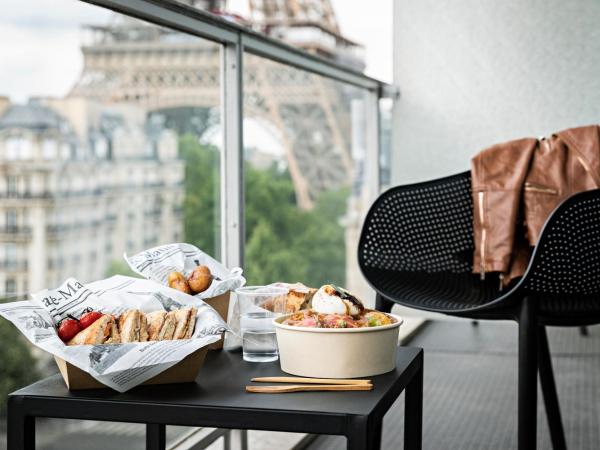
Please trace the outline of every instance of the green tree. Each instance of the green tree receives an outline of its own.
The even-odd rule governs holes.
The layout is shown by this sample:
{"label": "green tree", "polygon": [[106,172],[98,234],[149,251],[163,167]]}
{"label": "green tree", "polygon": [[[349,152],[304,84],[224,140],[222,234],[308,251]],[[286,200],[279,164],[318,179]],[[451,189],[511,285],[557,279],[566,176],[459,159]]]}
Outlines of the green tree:
{"label": "green tree", "polygon": [[20,333],[11,323],[0,317],[0,353],[2,360],[0,367],[0,417],[4,417],[6,413],[6,400],[9,393],[36,380],[39,376],[35,368],[35,361],[26,342],[21,338]]}
{"label": "green tree", "polygon": [[327,282],[345,284],[345,252],[344,229],[340,224],[340,220],[346,210],[347,190],[325,192],[319,197],[313,210],[303,211],[297,207],[293,185],[288,172],[277,171],[274,167],[268,170],[258,170],[248,165],[245,170],[246,180],[246,245],[245,272],[250,284],[264,284],[276,281],[300,281],[313,286],[318,286]]}
{"label": "green tree", "polygon": [[[247,164],[244,170],[245,180],[245,224],[246,242],[244,271],[249,284],[266,284],[276,281],[299,281],[312,286],[319,286],[327,282],[345,285],[345,251],[344,228],[339,222],[345,213],[349,191],[345,189],[321,193],[312,211],[305,211],[298,208],[293,184],[289,172],[278,170],[275,166],[262,171]],[[180,137],[179,150],[186,163],[184,219],[185,241],[195,245],[218,258],[216,254],[219,226],[218,220],[219,190],[218,151],[215,147],[202,145],[194,135],[188,134]]]}
{"label": "green tree", "polygon": [[218,259],[219,230],[219,153],[217,148],[213,146],[201,145],[196,135],[186,134],[179,138],[179,153],[185,162],[184,230],[185,241],[194,245]]}
{"label": "green tree", "polygon": [[117,260],[112,260],[109,264],[105,271],[105,277],[110,277],[114,275],[122,275],[139,278],[139,275],[132,271],[125,261]]}

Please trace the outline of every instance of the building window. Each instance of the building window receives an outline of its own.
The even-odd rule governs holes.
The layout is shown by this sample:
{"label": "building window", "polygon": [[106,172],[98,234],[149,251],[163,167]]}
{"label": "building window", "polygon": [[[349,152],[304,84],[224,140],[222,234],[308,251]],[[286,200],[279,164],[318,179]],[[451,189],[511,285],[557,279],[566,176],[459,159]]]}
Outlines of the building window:
{"label": "building window", "polygon": [[48,139],[43,140],[42,147],[42,157],[48,160],[52,160],[57,158],[58,150],[58,145],[55,139]]}
{"label": "building window", "polygon": [[6,151],[5,158],[8,160],[31,159],[32,155],[32,147],[30,141],[20,136],[7,139],[6,144]]}
{"label": "building window", "polygon": [[17,260],[17,248],[16,244],[12,243],[7,243],[5,246],[5,256],[6,268],[8,269],[12,269],[16,268]]}
{"label": "building window", "polygon": [[14,278],[10,277],[5,279],[5,293],[8,295],[15,294],[16,292],[16,281]]}
{"label": "building window", "polygon": [[17,230],[17,213],[16,209],[8,209],[6,212],[6,230],[9,232],[13,232]]}
{"label": "building window", "polygon": [[9,175],[6,179],[7,196],[10,197],[14,197],[17,195],[18,191],[18,180],[16,176]]}

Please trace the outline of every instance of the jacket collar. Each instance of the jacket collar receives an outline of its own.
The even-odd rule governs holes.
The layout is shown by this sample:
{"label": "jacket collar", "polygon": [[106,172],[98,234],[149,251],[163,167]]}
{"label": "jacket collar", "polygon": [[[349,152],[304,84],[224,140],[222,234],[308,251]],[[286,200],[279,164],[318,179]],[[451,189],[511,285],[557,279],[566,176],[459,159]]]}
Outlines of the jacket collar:
{"label": "jacket collar", "polygon": [[600,186],[600,125],[589,125],[581,127],[572,128],[558,132],[556,135],[567,144],[567,147],[577,152],[578,156],[583,159],[591,171],[590,176],[592,176],[599,188]]}

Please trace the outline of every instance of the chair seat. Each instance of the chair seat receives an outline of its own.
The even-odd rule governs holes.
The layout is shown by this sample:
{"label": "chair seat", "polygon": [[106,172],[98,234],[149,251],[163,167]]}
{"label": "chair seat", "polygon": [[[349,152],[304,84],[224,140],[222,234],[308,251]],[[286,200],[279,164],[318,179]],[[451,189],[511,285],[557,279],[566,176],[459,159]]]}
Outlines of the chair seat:
{"label": "chair seat", "polygon": [[478,276],[468,273],[457,273],[441,272],[437,273],[415,272],[401,272],[389,270],[372,268],[365,268],[365,277],[371,282],[384,297],[406,306],[438,312],[448,312],[476,308],[486,304],[498,298],[500,294],[498,277],[493,275],[486,277],[486,281],[481,281]]}
{"label": "chair seat", "polygon": [[[502,295],[511,291],[509,287],[500,292],[498,276],[488,275],[483,282],[478,276],[468,273],[449,273],[401,272],[382,269],[368,268],[364,273],[383,296],[405,306],[438,312],[449,313],[462,310],[476,309],[496,300]],[[584,323],[587,316],[592,313],[600,314],[600,298],[593,296],[554,296],[544,295],[540,300],[540,309],[541,315],[547,317],[551,323],[559,323],[579,317]]]}

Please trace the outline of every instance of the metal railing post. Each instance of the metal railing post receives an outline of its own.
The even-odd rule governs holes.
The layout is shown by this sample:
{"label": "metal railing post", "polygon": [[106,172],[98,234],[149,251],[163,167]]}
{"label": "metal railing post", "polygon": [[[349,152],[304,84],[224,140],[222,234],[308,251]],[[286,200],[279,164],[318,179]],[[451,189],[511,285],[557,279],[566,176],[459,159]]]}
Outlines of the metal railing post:
{"label": "metal railing post", "polygon": [[380,110],[379,106],[380,92],[378,88],[373,90],[368,90],[366,94],[366,158],[365,156],[367,187],[367,197],[369,204],[373,202],[379,194],[380,190]]}
{"label": "metal railing post", "polygon": [[236,44],[223,44],[222,55],[221,99],[223,141],[221,168],[221,249],[225,266],[230,268],[243,266],[244,220],[243,144],[243,49],[240,38]]}

